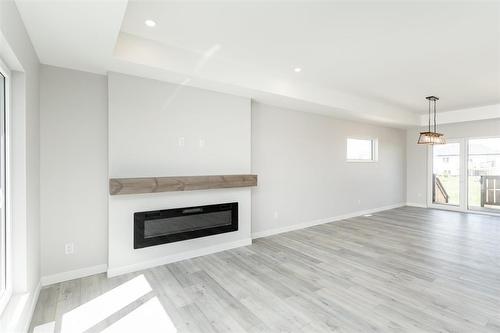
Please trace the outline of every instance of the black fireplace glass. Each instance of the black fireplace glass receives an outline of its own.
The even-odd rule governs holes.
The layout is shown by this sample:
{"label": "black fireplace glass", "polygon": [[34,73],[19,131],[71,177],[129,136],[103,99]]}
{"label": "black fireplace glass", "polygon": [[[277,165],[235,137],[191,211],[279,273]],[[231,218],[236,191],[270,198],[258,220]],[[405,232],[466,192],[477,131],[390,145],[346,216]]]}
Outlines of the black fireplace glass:
{"label": "black fireplace glass", "polygon": [[149,238],[178,233],[204,229],[221,226],[227,226],[231,225],[231,211],[227,211],[215,212],[203,214],[199,214],[175,217],[158,219],[145,220],[144,235],[145,238]]}
{"label": "black fireplace glass", "polygon": [[134,214],[134,248],[139,248],[167,243],[229,232],[238,230],[238,202],[192,207],[187,207],[163,210],[143,212],[138,212]]}

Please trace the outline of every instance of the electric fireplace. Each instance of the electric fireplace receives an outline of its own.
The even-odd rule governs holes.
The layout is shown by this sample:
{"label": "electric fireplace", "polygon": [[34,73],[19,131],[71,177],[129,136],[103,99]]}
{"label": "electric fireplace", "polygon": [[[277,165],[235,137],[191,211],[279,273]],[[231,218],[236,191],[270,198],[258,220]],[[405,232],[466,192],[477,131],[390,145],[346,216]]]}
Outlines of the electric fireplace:
{"label": "electric fireplace", "polygon": [[238,230],[238,202],[220,204],[179,208],[134,213],[134,249],[142,248],[167,243],[208,236],[223,233],[230,232]]}

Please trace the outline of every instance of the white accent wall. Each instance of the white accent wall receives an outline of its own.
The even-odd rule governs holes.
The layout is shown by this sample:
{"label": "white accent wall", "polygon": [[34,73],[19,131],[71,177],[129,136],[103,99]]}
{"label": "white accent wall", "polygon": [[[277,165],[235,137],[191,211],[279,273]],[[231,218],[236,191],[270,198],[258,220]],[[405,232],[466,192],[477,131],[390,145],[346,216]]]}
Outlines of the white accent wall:
{"label": "white accent wall", "polygon": [[[41,114],[41,251],[42,273],[44,284],[72,277],[66,272],[99,267],[105,271],[107,262],[107,106],[107,76],[43,65],[41,69],[41,81],[40,92]],[[65,244],[74,244],[73,254],[65,254]]]}
{"label": "white accent wall", "polygon": [[[405,202],[406,166],[405,162],[406,136],[404,130],[390,128],[349,121],[308,113],[288,110],[257,103],[252,105],[252,172],[259,175],[259,186],[252,191],[252,234],[257,235],[264,235],[316,222],[325,222],[339,217],[379,208],[397,205]],[[378,162],[346,162],[346,141],[348,137],[378,139]]]}
{"label": "white accent wall", "polygon": [[[110,73],[108,77],[109,97],[109,178],[128,177],[206,175],[229,174],[245,174],[251,172],[251,112],[249,99],[173,84],[115,73]],[[227,248],[250,244],[251,203],[251,188],[196,191],[116,196],[109,196],[109,245],[108,274],[114,275]],[[239,202],[239,231],[134,250],[133,245],[133,212],[230,202]]]}

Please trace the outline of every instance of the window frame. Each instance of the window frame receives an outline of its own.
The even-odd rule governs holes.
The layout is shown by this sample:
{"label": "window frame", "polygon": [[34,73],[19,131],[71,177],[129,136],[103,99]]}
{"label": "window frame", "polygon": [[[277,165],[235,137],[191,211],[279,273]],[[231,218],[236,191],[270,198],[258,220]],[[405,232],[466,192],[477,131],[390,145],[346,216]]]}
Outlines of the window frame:
{"label": "window frame", "polygon": [[0,58],[0,73],[5,77],[4,88],[5,107],[4,110],[4,135],[5,139],[4,146],[4,159],[5,163],[4,168],[4,173],[0,175],[0,177],[4,177],[4,197],[3,195],[5,230],[4,248],[5,258],[5,290],[0,295],[0,315],[3,313],[13,293],[13,282],[12,278],[13,274],[12,255],[12,230],[10,196],[10,158],[11,154],[10,145],[10,123],[11,101],[11,74],[9,69]]}
{"label": "window frame", "polygon": [[[345,156],[346,158],[346,162],[353,163],[373,163],[378,162],[378,138],[368,137],[355,137],[351,136],[346,138],[346,152]],[[348,150],[348,141],[350,140],[370,141],[371,145],[371,158],[369,159],[352,159],[348,158],[349,151]]]}
{"label": "window frame", "polygon": [[464,184],[465,180],[464,175],[468,170],[464,167],[464,162],[465,150],[466,142],[462,139],[454,139],[452,138],[447,140],[446,144],[458,144],[459,148],[458,154],[459,180],[459,199],[457,204],[452,204],[438,203],[433,201],[433,185],[432,176],[434,173],[434,145],[429,145],[429,161],[430,183],[428,183],[428,190],[430,194],[429,205],[434,208],[443,209],[451,209],[449,210],[459,209],[463,205],[463,201],[465,200],[463,192],[464,190]]}
{"label": "window frame", "polygon": [[465,193],[465,200],[464,207],[465,211],[474,213],[483,214],[487,215],[500,216],[500,210],[489,208],[480,208],[470,205],[469,198],[469,170],[470,148],[470,140],[475,140],[500,139],[500,135],[491,135],[489,136],[476,136],[468,137],[464,138],[465,145],[464,150],[465,148],[465,155],[464,159],[465,167],[466,185],[464,189]]}

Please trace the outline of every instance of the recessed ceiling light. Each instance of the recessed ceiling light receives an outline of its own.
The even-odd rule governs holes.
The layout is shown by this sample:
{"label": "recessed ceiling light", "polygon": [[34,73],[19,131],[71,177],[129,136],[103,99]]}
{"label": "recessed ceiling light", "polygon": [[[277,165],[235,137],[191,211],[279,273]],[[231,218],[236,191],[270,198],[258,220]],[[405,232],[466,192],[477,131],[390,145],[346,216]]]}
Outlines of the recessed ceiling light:
{"label": "recessed ceiling light", "polygon": [[150,27],[154,27],[156,26],[156,22],[152,20],[149,19],[144,22],[146,26]]}
{"label": "recessed ceiling light", "polygon": [[292,70],[294,70],[294,72],[298,73],[302,71],[302,68],[298,67],[296,67]]}

